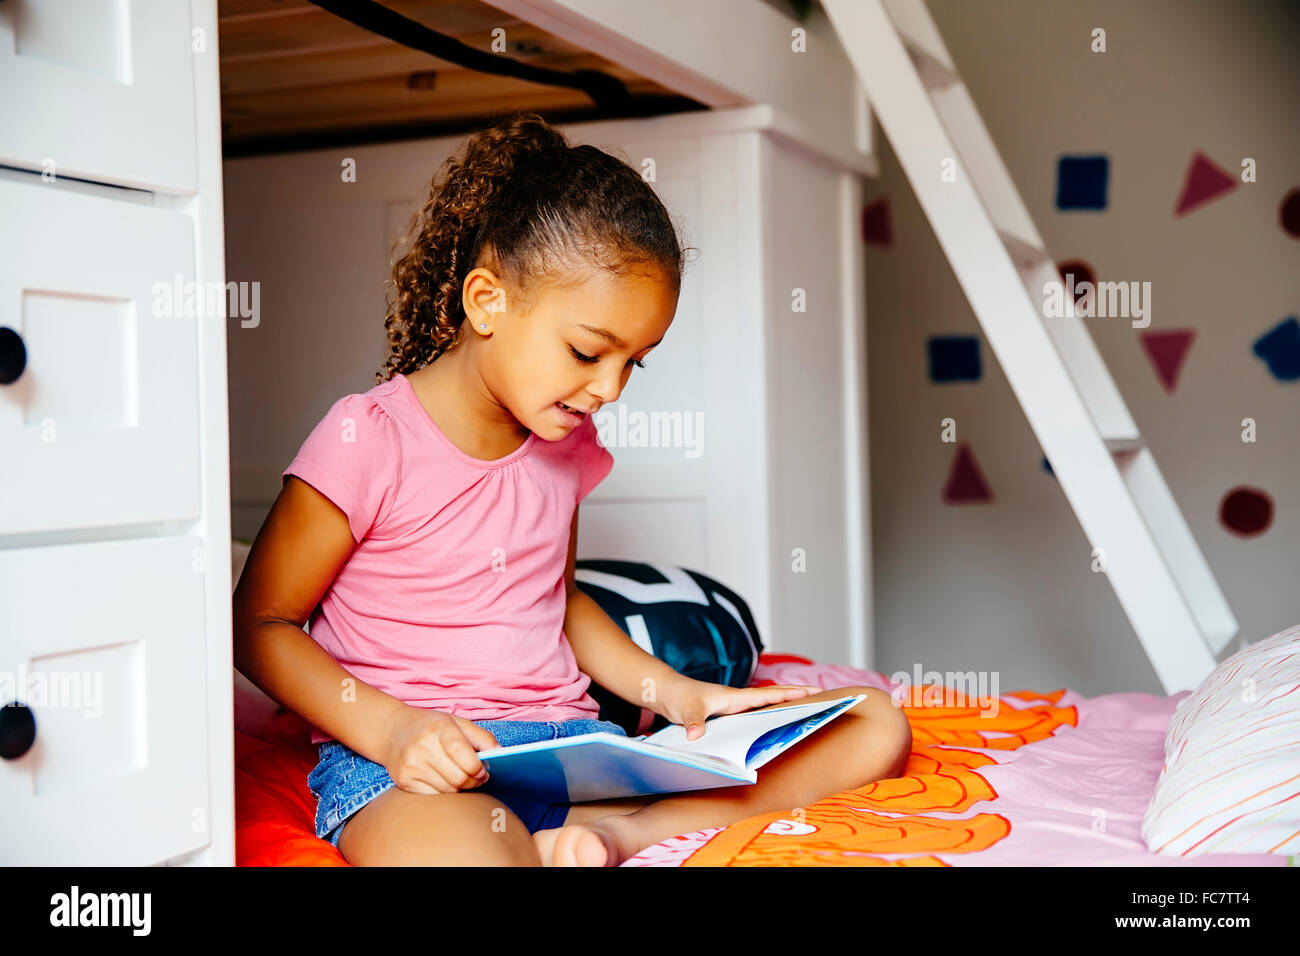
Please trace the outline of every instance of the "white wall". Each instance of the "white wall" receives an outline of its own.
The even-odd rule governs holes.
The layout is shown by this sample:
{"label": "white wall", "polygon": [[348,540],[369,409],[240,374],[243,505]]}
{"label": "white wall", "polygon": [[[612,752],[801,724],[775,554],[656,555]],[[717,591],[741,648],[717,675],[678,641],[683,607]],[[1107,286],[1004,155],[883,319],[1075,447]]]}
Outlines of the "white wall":
{"label": "white wall", "polygon": [[[928,0],[929,8],[1054,259],[1083,258],[1105,279],[1152,282],[1152,330],[1191,327],[1198,333],[1174,395],[1164,393],[1128,321],[1084,319],[1250,642],[1299,622],[1300,497],[1293,477],[1300,460],[1300,383],[1278,383],[1251,353],[1252,342],[1300,306],[1300,247],[1278,227],[1278,203],[1300,180],[1300,73],[1294,61],[1300,30],[1300,5],[1279,0],[1232,4],[1202,0],[1095,0],[1087,2]],[[868,182],[865,201],[889,197],[894,247],[867,249],[868,341],[877,669],[996,671],[1002,690],[1162,691],[1106,579],[1090,570],[1089,546],[1055,480],[1040,468],[1041,451],[884,137],[880,138],[882,178]],[[1109,207],[1106,212],[1057,212],[1054,203],[1058,156],[1102,152],[1111,156]],[[1232,174],[1246,155],[1258,160],[1259,179],[1177,220],[1172,216],[1187,165],[1199,149]],[[956,418],[959,440],[970,443],[997,499],[991,504],[946,506],[940,497],[955,447],[941,442],[939,421]],[[979,383],[933,385],[928,379],[926,340],[937,333],[978,335],[985,375]],[[1219,500],[1238,483],[1265,488],[1278,506],[1273,526],[1258,538],[1237,538],[1218,523]],[[1240,420],[1250,415],[1260,423],[1257,444],[1242,444]],[[1108,53],[1089,53],[1090,30],[1107,29]]]}

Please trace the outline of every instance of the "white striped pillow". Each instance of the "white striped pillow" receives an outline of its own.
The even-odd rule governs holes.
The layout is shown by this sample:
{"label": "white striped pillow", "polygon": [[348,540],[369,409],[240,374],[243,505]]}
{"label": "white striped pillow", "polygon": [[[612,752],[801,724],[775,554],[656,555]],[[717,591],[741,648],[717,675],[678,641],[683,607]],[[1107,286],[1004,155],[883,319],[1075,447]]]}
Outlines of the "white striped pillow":
{"label": "white striped pillow", "polygon": [[1177,707],[1166,732],[1164,764],[1151,801],[1143,817],[1141,833],[1150,851],[1168,855],[1189,856],[1216,853],[1300,853],[1300,629],[1299,625],[1251,645],[1224,661]]}

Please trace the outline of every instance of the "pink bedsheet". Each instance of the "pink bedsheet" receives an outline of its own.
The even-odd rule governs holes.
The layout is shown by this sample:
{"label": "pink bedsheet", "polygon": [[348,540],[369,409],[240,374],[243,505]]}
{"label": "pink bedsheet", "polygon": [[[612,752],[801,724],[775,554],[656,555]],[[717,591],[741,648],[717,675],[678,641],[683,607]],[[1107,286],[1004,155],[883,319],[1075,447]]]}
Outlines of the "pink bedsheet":
{"label": "pink bedsheet", "polygon": [[[979,774],[992,794],[954,812],[890,812],[888,788],[874,786],[837,795],[819,816],[820,803],[809,806],[802,821],[784,819],[780,813],[676,837],[650,847],[625,862],[624,866],[734,865],[939,865],[962,866],[1075,865],[1110,866],[1286,866],[1289,858],[1281,854],[1166,856],[1147,851],[1140,834],[1141,821],[1162,766],[1164,731],[1178,703],[1189,691],[1167,697],[1138,693],[1116,693],[1088,699],[1068,689],[1039,697],[1028,691],[1000,695],[1001,705],[1022,710],[1072,708],[1076,723],[1055,723],[1047,736],[997,747],[996,737],[1016,735],[981,730],[989,746],[973,746],[966,731],[957,744],[931,743],[915,748],[906,773],[916,775],[918,786],[929,786],[922,778],[934,767],[933,748],[956,751],[972,760],[959,772]],[[760,663],[753,683],[807,684],[828,688],[861,684],[892,691],[895,686],[882,674],[842,666],[786,660]],[[981,829],[994,835],[944,846],[934,831],[959,829],[943,821],[970,820],[969,834]],[[863,829],[880,851],[862,851]],[[870,827],[883,825],[891,839],[877,840]],[[845,823],[844,813],[864,815]]]}

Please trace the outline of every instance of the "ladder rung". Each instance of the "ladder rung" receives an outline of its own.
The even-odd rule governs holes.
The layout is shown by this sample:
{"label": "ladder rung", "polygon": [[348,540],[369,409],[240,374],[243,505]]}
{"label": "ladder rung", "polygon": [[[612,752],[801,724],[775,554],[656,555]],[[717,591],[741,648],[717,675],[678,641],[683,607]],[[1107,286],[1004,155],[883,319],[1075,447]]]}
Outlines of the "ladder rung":
{"label": "ladder rung", "polygon": [[1025,240],[1003,229],[999,229],[998,234],[1017,268],[1022,274],[1046,263],[1052,263],[1050,254],[1044,249],[1033,243]]}
{"label": "ladder rung", "polygon": [[959,80],[951,85],[924,93],[939,115],[962,166],[969,176],[984,206],[1000,232],[1013,235],[1030,246],[1041,247],[1043,242],[1007,170],[966,86]]}
{"label": "ladder rung", "polygon": [[905,43],[905,47],[922,82],[926,89],[930,91],[942,90],[960,82],[956,74],[945,66],[923,49],[910,43]]}
{"label": "ladder rung", "polygon": [[950,73],[955,73],[953,62],[934,23],[927,10],[912,0],[885,0],[885,6],[894,25],[904,43],[924,52]]}
{"label": "ladder rung", "polygon": [[1123,456],[1138,452],[1147,446],[1140,436],[1132,437],[1110,438],[1104,438],[1104,442],[1108,450],[1115,456]]}
{"label": "ladder rung", "polygon": [[1043,290],[1050,283],[1060,283],[1060,275],[1051,259],[1045,259],[1033,267],[1020,271],[1020,276],[1041,320],[1070,374],[1103,440],[1107,442],[1131,443],[1140,440],[1140,433],[1092,338],[1076,313],[1065,289],[1059,289],[1058,297],[1064,304],[1064,315],[1049,314],[1048,297]]}
{"label": "ladder rung", "polygon": [[1165,482],[1149,448],[1140,447],[1133,451],[1115,455],[1116,464],[1127,487],[1197,623],[1206,641],[1217,655],[1238,632],[1239,626],[1183,515]]}

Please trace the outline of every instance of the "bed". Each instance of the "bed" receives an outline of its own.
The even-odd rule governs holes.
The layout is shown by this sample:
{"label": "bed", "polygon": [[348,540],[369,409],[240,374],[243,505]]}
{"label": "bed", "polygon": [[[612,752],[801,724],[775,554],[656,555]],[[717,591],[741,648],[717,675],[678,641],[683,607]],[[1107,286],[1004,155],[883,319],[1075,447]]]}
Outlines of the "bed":
{"label": "bed", "polygon": [[[1185,692],[1166,697],[1128,692],[1086,698],[1067,688],[1048,691],[1021,690],[1000,694],[996,716],[981,716],[981,708],[954,695],[939,705],[905,706],[913,732],[913,748],[903,776],[836,794],[800,810],[765,813],[727,826],[680,835],[646,848],[623,866],[994,866],[1037,865],[1142,866],[1285,866],[1291,858],[1279,853],[1168,855],[1148,851],[1139,829],[1161,770],[1166,727]],[[349,866],[334,847],[313,835],[315,803],[305,781],[316,760],[306,724],[294,714],[236,688],[236,863],[241,866]],[[750,685],[779,683],[896,688],[883,674],[814,661],[797,655],[764,653]]]}

